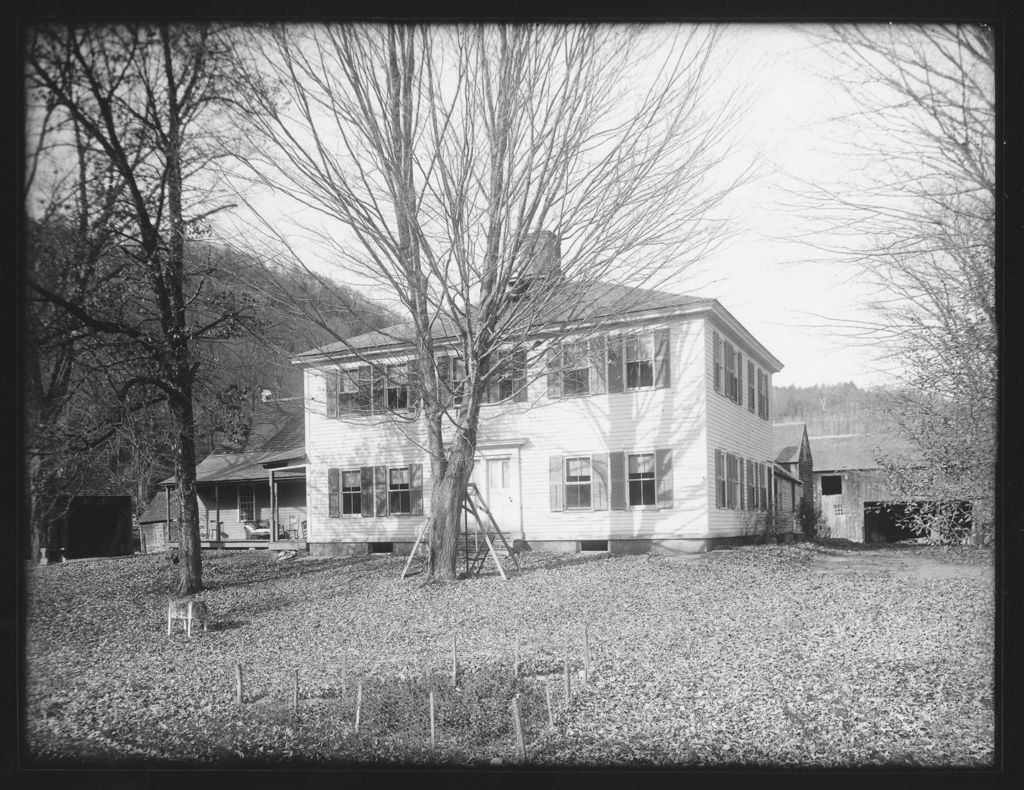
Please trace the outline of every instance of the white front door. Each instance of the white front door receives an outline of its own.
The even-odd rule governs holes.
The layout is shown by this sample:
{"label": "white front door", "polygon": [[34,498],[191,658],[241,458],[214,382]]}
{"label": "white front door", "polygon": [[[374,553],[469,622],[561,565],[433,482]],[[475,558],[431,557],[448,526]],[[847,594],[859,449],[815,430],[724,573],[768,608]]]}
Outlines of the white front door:
{"label": "white front door", "polygon": [[473,478],[487,506],[506,539],[511,543],[512,539],[519,536],[519,516],[517,500],[517,487],[514,475],[516,468],[510,456],[478,458],[474,469]]}

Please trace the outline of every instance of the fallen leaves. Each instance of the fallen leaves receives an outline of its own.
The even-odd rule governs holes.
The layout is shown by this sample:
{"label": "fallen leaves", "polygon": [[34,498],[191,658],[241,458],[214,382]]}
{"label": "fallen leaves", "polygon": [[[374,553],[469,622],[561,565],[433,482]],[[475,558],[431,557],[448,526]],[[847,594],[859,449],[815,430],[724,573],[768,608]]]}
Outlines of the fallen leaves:
{"label": "fallen leaves", "polygon": [[[480,736],[448,734],[431,753],[421,733],[396,740],[382,730],[371,737],[352,733],[351,706],[356,683],[411,682],[409,697],[422,704],[416,682],[451,674],[451,633],[457,632],[460,674],[509,671],[518,634],[523,675],[550,682],[558,726],[531,729],[527,755],[532,762],[552,764],[991,765],[994,728],[993,693],[994,596],[990,577],[956,570],[973,566],[978,555],[909,552],[872,554],[799,544],[719,551],[685,564],[654,556],[569,558],[534,553],[523,555],[524,571],[505,583],[496,573],[433,588],[399,580],[403,557],[303,559],[277,563],[267,552],[204,552],[211,631],[166,636],[166,593],[173,574],[161,557],[146,556],[41,567],[28,573],[26,731],[30,752],[37,761],[158,762],[462,762],[493,757],[485,743],[504,707],[488,707],[475,724]],[[943,580],[886,571],[920,556],[953,569]],[[523,698],[524,716],[546,724],[543,690]],[[853,572],[829,575],[818,570],[822,554],[841,557]],[[582,684],[582,625],[589,625],[591,683]],[[234,705],[234,662],[243,663],[246,705]],[[573,699],[563,708],[563,661],[573,673]],[[299,715],[290,712],[293,670],[300,672]],[[511,737],[500,757],[512,759]]]}

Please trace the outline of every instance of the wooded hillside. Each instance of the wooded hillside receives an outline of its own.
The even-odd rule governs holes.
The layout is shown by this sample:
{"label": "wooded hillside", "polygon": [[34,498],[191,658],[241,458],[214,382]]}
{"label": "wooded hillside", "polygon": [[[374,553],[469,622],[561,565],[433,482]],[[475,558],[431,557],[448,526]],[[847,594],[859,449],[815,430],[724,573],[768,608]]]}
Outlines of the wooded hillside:
{"label": "wooded hillside", "polygon": [[894,422],[889,409],[896,392],[880,387],[862,389],[852,382],[835,384],[822,384],[806,387],[789,386],[773,388],[773,423],[806,422],[809,435],[830,435],[852,433],[878,433],[895,429]]}

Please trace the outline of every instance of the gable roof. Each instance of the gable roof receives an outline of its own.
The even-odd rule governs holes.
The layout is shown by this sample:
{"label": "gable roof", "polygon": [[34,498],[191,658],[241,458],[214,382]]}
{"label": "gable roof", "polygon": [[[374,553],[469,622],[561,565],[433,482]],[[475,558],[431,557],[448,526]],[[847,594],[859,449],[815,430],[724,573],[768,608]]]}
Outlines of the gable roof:
{"label": "gable roof", "polygon": [[907,441],[889,434],[846,434],[838,435],[809,437],[813,455],[813,472],[848,470],[871,470],[881,468],[875,456],[882,453],[905,457],[915,461],[920,461],[920,453]]}
{"label": "gable roof", "polygon": [[[614,324],[645,318],[656,318],[683,312],[689,314],[712,312],[760,354],[777,371],[783,365],[741,325],[717,300],[596,280],[588,285],[574,285],[565,299],[553,299],[534,323],[555,328],[560,324],[601,320]],[[321,361],[331,357],[352,357],[362,351],[393,351],[409,347],[415,336],[412,323],[403,323],[355,336],[344,341],[327,344],[296,355],[292,362],[300,364]],[[431,336],[434,341],[456,340],[459,330],[450,317],[439,313],[431,326]]]}
{"label": "gable roof", "polygon": [[[140,524],[164,522],[167,521],[168,508],[167,501],[167,490],[163,489],[158,491],[137,520]],[[171,495],[170,516],[172,521],[177,519],[179,510],[176,492],[172,490]]]}
{"label": "gable roof", "polygon": [[773,425],[773,446],[776,452],[775,462],[780,463],[798,463],[799,455],[806,426],[804,422],[794,422],[792,423],[781,423]]}
{"label": "gable roof", "polygon": [[[303,398],[270,400],[257,404],[252,416],[250,432],[244,441],[237,443],[228,442],[212,452],[196,466],[196,480],[201,483],[263,481],[269,479],[265,463],[278,463],[285,460],[303,460],[305,451],[305,419]],[[301,472],[280,472],[281,477],[301,476]],[[161,481],[161,485],[173,485],[175,481],[173,477]]]}

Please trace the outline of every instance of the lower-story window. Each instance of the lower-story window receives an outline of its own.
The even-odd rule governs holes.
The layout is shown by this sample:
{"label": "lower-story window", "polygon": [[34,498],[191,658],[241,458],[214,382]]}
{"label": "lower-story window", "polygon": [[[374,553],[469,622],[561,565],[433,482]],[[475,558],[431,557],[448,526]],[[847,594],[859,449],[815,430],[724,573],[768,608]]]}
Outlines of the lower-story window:
{"label": "lower-story window", "polygon": [[355,515],[361,513],[361,475],[360,470],[342,471],[342,513],[346,515]]}
{"label": "lower-story window", "polygon": [[628,495],[628,503],[631,507],[656,505],[655,465],[654,453],[628,454],[627,469]]}
{"label": "lower-story window", "polygon": [[389,468],[388,473],[388,507],[390,515],[411,514],[411,496],[410,473],[409,467],[401,467],[399,468]]}
{"label": "lower-story window", "polygon": [[567,509],[591,507],[591,459],[587,457],[574,457],[565,459],[565,505]]}

